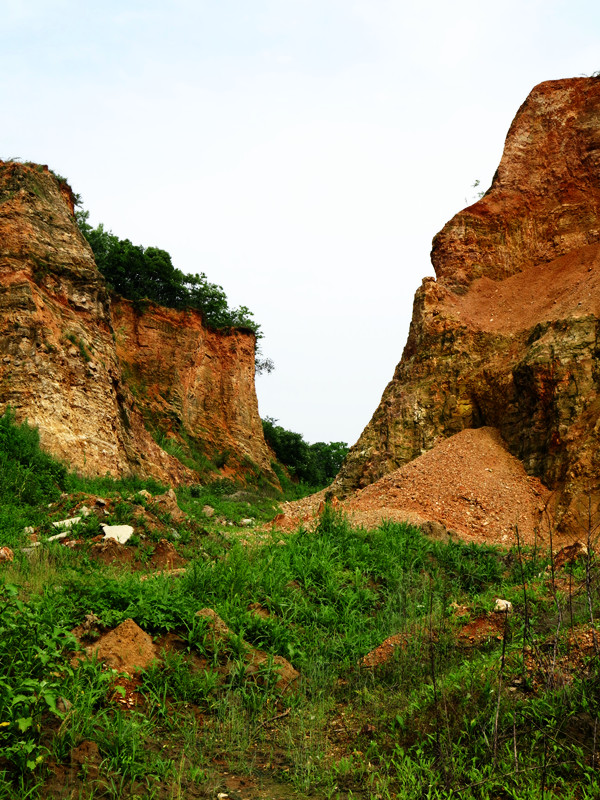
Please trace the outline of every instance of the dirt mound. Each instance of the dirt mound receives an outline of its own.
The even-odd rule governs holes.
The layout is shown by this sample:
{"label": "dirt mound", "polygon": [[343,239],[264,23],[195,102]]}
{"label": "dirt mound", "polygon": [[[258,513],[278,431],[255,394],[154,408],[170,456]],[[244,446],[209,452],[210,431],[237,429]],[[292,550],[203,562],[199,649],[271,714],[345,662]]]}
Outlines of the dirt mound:
{"label": "dirt mound", "polygon": [[159,656],[150,635],[146,633],[131,619],[127,619],[116,628],[102,636],[97,643],[87,648],[88,655],[96,655],[98,659],[114,669],[134,675],[136,671],[146,669],[153,661],[158,660]]}
{"label": "dirt mound", "polygon": [[[339,508],[349,516],[353,524],[374,528],[384,520],[403,521],[429,528],[434,523],[467,541],[507,545],[516,543],[515,526],[518,526],[522,545],[547,540],[544,509],[550,500],[550,493],[539,480],[527,475],[520,461],[508,452],[500,435],[494,428],[466,429],[439,443],[433,449],[339,503]],[[286,529],[291,521],[314,519],[325,494],[321,492],[303,500],[286,504],[283,518],[277,524]]]}
{"label": "dirt mound", "polygon": [[179,555],[173,544],[163,538],[158,542],[150,559],[152,565],[158,569],[165,570],[170,570],[182,567],[187,563],[185,559]]}
{"label": "dirt mound", "polygon": [[373,526],[383,519],[438,522],[464,539],[484,543],[514,544],[516,524],[523,543],[532,544],[544,529],[543,511],[551,495],[539,480],[527,475],[520,461],[509,453],[497,431],[487,427],[465,430],[441,442],[428,452],[354,495],[341,505],[356,523]]}

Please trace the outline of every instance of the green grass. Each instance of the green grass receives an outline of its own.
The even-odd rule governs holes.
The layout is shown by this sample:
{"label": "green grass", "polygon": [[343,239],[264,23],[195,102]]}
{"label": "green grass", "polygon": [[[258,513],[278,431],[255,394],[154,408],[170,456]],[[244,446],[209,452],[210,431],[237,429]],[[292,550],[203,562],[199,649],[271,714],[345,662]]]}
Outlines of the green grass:
{"label": "green grass", "polygon": [[[179,491],[179,501],[191,519],[176,526],[165,517],[157,534],[136,518],[140,505],[153,506],[135,493],[144,485],[156,494],[165,488],[148,482],[78,479],[39,451],[36,434],[7,415],[0,419],[1,498],[4,517],[3,540],[15,547],[15,560],[0,569],[0,798],[147,798],[212,797],[227,789],[225,773],[251,778],[276,797],[449,799],[594,798],[600,793],[597,776],[600,681],[597,659],[571,652],[570,633],[588,620],[588,595],[559,596],[560,623],[543,552],[509,553],[489,547],[431,541],[414,527],[388,522],[373,530],[356,529],[328,506],[315,531],[268,532],[251,548],[236,541],[248,531],[236,526],[247,517],[262,525],[278,511],[274,500],[226,481]],[[185,576],[144,579],[144,570],[100,565],[84,550],[45,545],[29,556],[20,552],[24,523],[49,531],[50,520],[70,512],[87,497],[101,494],[109,503],[108,522],[132,521],[139,535],[130,549],[141,557],[153,539],[167,535],[189,560]],[[142,704],[127,710],[114,702],[113,674],[90,660],[77,666],[71,658],[78,645],[70,631],[92,613],[105,631],[131,617],[159,643],[166,634],[179,636],[180,651],[170,651],[141,677]],[[459,637],[464,622],[487,616],[496,596],[510,599],[515,607],[503,630],[470,644]],[[268,662],[253,676],[244,658],[249,645],[290,660],[302,680],[285,696],[276,691],[277,669]],[[376,669],[360,668],[359,660],[388,637],[404,634],[390,661]],[[197,610],[210,607],[228,624],[233,636],[216,644]],[[98,760],[79,776],[70,766],[73,749],[90,742],[97,746]],[[597,569],[593,562],[590,598],[596,617],[599,605]],[[471,617],[456,618],[452,603],[469,606]],[[574,586],[585,577],[585,566],[573,568]],[[78,532],[83,538],[98,524],[95,517]],[[564,659],[577,664],[563,680]],[[51,779],[55,771],[65,770],[62,785]],[[211,518],[202,512],[207,504],[216,510]]]}

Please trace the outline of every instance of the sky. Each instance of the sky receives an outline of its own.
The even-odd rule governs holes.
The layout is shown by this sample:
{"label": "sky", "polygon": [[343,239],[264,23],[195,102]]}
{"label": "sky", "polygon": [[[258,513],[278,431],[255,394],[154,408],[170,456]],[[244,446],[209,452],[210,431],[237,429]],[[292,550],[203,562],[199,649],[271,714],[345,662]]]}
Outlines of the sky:
{"label": "sky", "polygon": [[540,81],[591,74],[600,69],[600,4],[595,0],[420,0],[118,0],[0,0],[0,159],[20,158],[45,164],[69,180],[95,225],[101,222],[121,238],[170,251],[175,266],[188,273],[202,272],[225,289],[231,306],[247,305],[263,330],[262,351],[275,362],[275,372],[256,377],[260,412],[309,440],[355,442],[373,414],[401,356],[410,323],[413,296],[423,277],[434,274],[429,259],[432,237],[456,213],[475,199],[475,180],[487,189],[499,162],[508,125],[531,89]]}

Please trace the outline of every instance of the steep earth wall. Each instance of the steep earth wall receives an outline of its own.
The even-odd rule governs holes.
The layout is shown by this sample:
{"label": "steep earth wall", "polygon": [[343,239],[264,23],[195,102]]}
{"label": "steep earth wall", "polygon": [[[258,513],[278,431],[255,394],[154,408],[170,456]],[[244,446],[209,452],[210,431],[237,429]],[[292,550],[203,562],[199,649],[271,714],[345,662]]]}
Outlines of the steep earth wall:
{"label": "steep earth wall", "polygon": [[203,454],[228,472],[256,470],[274,484],[278,481],[271,468],[271,457],[264,439],[255,389],[255,337],[253,333],[241,331],[214,331],[206,328],[199,313],[194,311],[181,311],[150,305],[140,314],[129,301],[112,298],[112,316],[119,361],[136,396],[136,403],[150,424],[163,430],[173,441]]}
{"label": "steep earth wall", "polygon": [[128,377],[135,374],[147,381],[156,397],[175,399],[163,404],[173,426],[179,413],[181,426],[193,437],[221,444],[255,462],[271,476],[254,392],[254,338],[244,334],[214,334],[203,330],[199,317],[154,309],[141,324],[127,304],[118,303],[113,311],[103,278],[96,267],[91,249],[80,233],[73,217],[73,198],[69,188],[60,184],[46,166],[0,162],[0,411],[10,404],[18,416],[39,427],[42,446],[85,474],[136,474],[174,483],[196,479],[193,472],[158,446],[146,428],[148,404],[137,402],[128,385]]}
{"label": "steep earth wall", "polygon": [[433,448],[440,441],[464,429],[491,426],[499,430],[511,453],[521,460],[529,474],[539,477],[559,497],[559,510],[571,512],[586,496],[598,494],[600,458],[600,335],[600,80],[583,78],[542,83],[531,92],[510,128],[501,162],[489,191],[480,201],[457,214],[433,240],[432,259],[438,279],[426,278],[415,296],[412,323],[404,353],[374,415],[348,457],[333,487],[339,497],[369,484]]}

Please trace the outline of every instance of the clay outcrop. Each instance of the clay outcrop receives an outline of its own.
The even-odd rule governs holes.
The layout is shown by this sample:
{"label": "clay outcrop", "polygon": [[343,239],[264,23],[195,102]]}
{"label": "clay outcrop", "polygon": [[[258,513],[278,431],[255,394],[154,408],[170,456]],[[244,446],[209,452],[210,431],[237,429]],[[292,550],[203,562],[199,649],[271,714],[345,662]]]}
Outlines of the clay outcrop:
{"label": "clay outcrop", "polygon": [[254,335],[248,332],[219,333],[205,329],[199,314],[171,311],[154,307],[136,314],[127,302],[111,299],[88,244],[80,233],[73,215],[73,197],[70,189],[43,166],[0,162],[0,411],[12,405],[19,420],[26,419],[39,428],[42,446],[83,473],[150,476],[169,483],[197,480],[195,472],[159,447],[151,434],[161,430],[183,445],[185,436],[209,458],[228,450],[236,468],[254,469],[276,483],[270,468],[269,454],[262,433],[254,386]]}
{"label": "clay outcrop", "polygon": [[112,298],[112,316],[118,358],[126,377],[128,385],[135,394],[137,405],[152,425],[165,432],[176,446],[189,447],[213,460],[227,473],[237,473],[256,469],[276,485],[277,479],[271,468],[271,456],[264,439],[255,389],[255,335],[243,330],[218,331],[207,329],[198,311],[182,311],[151,305],[140,315],[130,302],[120,298]]}
{"label": "clay outcrop", "polygon": [[600,80],[583,78],[542,83],[531,92],[510,127],[502,160],[488,192],[480,201],[458,213],[433,240],[432,259],[438,279],[426,278],[416,294],[410,333],[403,355],[373,417],[352,450],[333,488],[340,497],[367,485],[416,458],[463,429],[489,426],[498,430],[510,453],[521,461],[529,475],[538,477],[557,499],[563,527],[573,523],[579,503],[599,489],[600,374],[598,368],[600,320]]}

